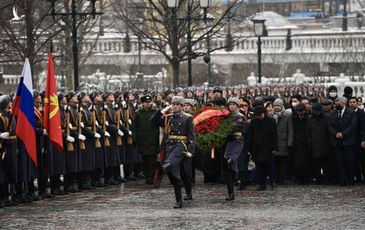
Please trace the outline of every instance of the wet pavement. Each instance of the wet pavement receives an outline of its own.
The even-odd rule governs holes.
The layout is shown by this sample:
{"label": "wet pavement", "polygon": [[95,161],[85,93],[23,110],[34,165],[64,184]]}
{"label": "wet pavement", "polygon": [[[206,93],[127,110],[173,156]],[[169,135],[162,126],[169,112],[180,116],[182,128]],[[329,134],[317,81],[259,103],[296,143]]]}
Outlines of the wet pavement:
{"label": "wet pavement", "polygon": [[22,204],[17,206],[0,209],[0,229],[141,229],[365,229],[365,185],[359,185],[349,187],[308,185],[304,186],[292,185],[277,187],[274,191],[270,190],[259,192],[255,191],[256,186],[250,186],[244,191],[236,191],[236,200],[232,202],[225,201],[226,193],[226,185],[218,184],[204,184],[199,180],[193,189],[194,200],[185,202],[183,209],[178,210],[172,209],[174,202],[173,189],[165,178],[161,189],[155,189],[148,185],[143,184],[143,181],[129,182],[120,186],[112,186],[39,201],[29,204]]}

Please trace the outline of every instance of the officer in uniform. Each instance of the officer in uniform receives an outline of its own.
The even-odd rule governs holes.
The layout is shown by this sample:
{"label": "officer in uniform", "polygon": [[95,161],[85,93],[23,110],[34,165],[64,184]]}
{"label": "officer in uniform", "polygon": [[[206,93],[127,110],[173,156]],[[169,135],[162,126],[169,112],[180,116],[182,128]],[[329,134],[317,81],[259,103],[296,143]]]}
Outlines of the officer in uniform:
{"label": "officer in uniform", "polygon": [[10,113],[11,109],[11,98],[7,95],[2,95],[0,98],[0,206],[9,206],[14,204],[9,198],[8,188],[11,187],[11,194],[12,198],[14,198],[14,186],[17,182],[17,142],[15,134],[16,124],[15,120]]}
{"label": "officer in uniform", "polygon": [[141,154],[143,158],[143,172],[146,177],[145,184],[153,184],[152,178],[155,170],[155,163],[158,152],[159,142],[159,126],[150,122],[149,120],[156,111],[156,110],[152,108],[152,98],[149,94],[141,97],[141,101],[143,107],[136,112],[135,117],[133,128],[133,142],[136,144],[139,154]]}
{"label": "officer in uniform", "polygon": [[233,120],[233,129],[227,140],[224,156],[226,162],[227,170],[227,182],[228,196],[226,199],[228,202],[234,200],[234,185],[236,180],[236,176],[238,172],[238,160],[243,150],[244,145],[243,134],[245,126],[244,127],[245,121],[245,116],[239,111],[239,107],[240,103],[239,98],[235,97],[228,98],[228,106],[232,116]]}
{"label": "officer in uniform", "polygon": [[119,167],[120,160],[119,157],[119,152],[117,144],[117,140],[118,134],[120,137],[125,136],[123,132],[117,128],[117,116],[114,109],[114,103],[115,99],[114,95],[110,92],[106,92],[103,96],[104,100],[106,103],[104,106],[103,116],[105,119],[106,131],[110,134],[109,141],[110,145],[108,146],[105,145],[106,157],[107,155],[106,162],[107,167],[106,170],[106,183],[110,185],[115,185],[119,183],[115,179],[119,175],[115,175],[116,167]]}
{"label": "officer in uniform", "polygon": [[93,108],[91,112],[95,114],[95,124],[92,124],[95,129],[101,136],[102,137],[98,139],[100,144],[101,145],[95,144],[95,153],[94,151],[95,159],[95,170],[93,174],[93,185],[97,187],[104,187],[105,185],[104,180],[105,158],[104,140],[106,136],[110,137],[110,135],[107,131],[103,132],[102,128],[102,124],[103,100],[102,95],[99,91],[95,91],[89,95],[91,100],[93,101]]}
{"label": "officer in uniform", "polygon": [[78,111],[77,113],[78,106],[78,102],[76,92],[70,91],[67,98],[69,103],[65,111],[66,121],[64,127],[66,131],[67,140],[66,159],[66,166],[67,174],[65,182],[66,182],[66,191],[72,193],[79,192],[77,180],[77,174],[79,171],[79,140],[85,140],[85,136],[78,133]]}
{"label": "officer in uniform", "polygon": [[78,99],[80,108],[79,113],[81,113],[78,118],[81,118],[80,122],[82,135],[83,135],[87,138],[83,141],[83,145],[80,145],[80,172],[79,176],[80,180],[79,182],[81,189],[89,190],[93,188],[92,183],[91,174],[95,167],[95,158],[94,154],[95,144],[95,139],[98,139],[102,136],[98,133],[93,131],[92,115],[88,108],[92,105],[91,100],[89,96],[83,92],[78,93]]}
{"label": "officer in uniform", "polygon": [[185,200],[192,200],[191,181],[192,176],[191,163],[191,153],[194,152],[195,142],[195,129],[193,123],[193,117],[190,115],[183,112],[183,107],[185,100],[183,97],[177,96],[172,97],[172,107],[168,107],[161,111],[157,111],[151,120],[155,122],[164,123],[160,115],[167,115],[168,111],[172,108],[172,114],[167,124],[168,128],[168,138],[166,143],[167,145],[166,151],[167,157],[162,167],[165,173],[167,173],[171,179],[174,187],[176,202],[173,208],[182,208],[182,196],[181,192],[180,177],[183,181],[187,195]]}

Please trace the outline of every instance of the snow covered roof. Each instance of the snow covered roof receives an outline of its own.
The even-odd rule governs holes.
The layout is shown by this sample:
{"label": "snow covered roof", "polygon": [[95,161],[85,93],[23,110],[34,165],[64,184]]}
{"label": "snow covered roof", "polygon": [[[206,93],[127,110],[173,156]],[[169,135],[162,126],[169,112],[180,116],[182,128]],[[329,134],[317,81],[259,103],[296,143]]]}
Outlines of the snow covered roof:
{"label": "snow covered roof", "polygon": [[280,29],[299,28],[295,25],[294,25],[288,21],[288,19],[281,15],[275,12],[271,11],[262,11],[264,12],[255,13],[257,14],[251,16],[250,18],[255,18],[266,19],[265,24],[268,30],[269,29]]}

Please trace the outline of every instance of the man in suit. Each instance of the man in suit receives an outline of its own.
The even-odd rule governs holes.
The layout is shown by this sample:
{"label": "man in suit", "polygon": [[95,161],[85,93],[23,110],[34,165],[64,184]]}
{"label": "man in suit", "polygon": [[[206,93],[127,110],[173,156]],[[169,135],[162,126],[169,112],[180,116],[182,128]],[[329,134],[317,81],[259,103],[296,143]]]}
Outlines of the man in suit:
{"label": "man in suit", "polygon": [[356,115],[354,111],[346,106],[347,102],[347,99],[343,97],[340,97],[335,100],[335,109],[330,113],[329,124],[330,141],[334,149],[335,159],[337,172],[340,185],[353,185],[354,181],[354,151],[357,121]]}

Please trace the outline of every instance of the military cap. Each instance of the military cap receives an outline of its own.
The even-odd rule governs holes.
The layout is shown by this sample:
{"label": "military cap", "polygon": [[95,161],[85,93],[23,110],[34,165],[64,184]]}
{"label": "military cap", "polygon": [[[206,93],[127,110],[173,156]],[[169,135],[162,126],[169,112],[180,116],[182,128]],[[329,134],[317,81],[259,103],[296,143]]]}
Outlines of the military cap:
{"label": "military cap", "polygon": [[234,103],[238,106],[240,106],[240,102],[238,97],[230,97],[227,102],[227,104]]}
{"label": "military cap", "polygon": [[152,101],[152,97],[149,95],[145,95],[141,97],[141,101],[142,103],[147,102],[151,102]]}
{"label": "military cap", "polygon": [[8,106],[11,101],[11,98],[7,95],[4,94],[0,96],[0,111],[4,111],[7,106]]}
{"label": "military cap", "polygon": [[37,90],[33,90],[33,98],[34,100],[38,97],[40,96],[40,92]]}
{"label": "military cap", "polygon": [[213,89],[213,93],[217,92],[221,92],[219,93],[223,94],[223,89],[220,87],[216,87]]}
{"label": "military cap", "polygon": [[197,102],[193,99],[185,99],[185,103],[183,104],[188,104],[192,106],[193,107],[195,107],[196,103]]}
{"label": "military cap", "polygon": [[70,101],[73,97],[77,95],[76,92],[72,91],[70,91],[67,96],[67,100]]}
{"label": "military cap", "polygon": [[102,94],[100,91],[95,91],[91,93],[90,92],[89,96],[92,101],[96,98],[95,97]]}
{"label": "military cap", "polygon": [[58,96],[57,94],[58,98],[58,101],[62,101],[62,100],[65,96],[66,95],[61,92],[58,92]]}
{"label": "military cap", "polygon": [[83,92],[79,92],[77,95],[78,101],[81,101],[86,95],[87,97],[87,94]]}
{"label": "military cap", "polygon": [[174,104],[179,104],[184,105],[185,101],[185,98],[180,96],[173,96],[172,99],[171,103]]}
{"label": "military cap", "polygon": [[263,104],[264,104],[262,100],[254,99],[254,101],[252,103],[252,107],[263,106]]}
{"label": "military cap", "polygon": [[106,92],[104,92],[102,96],[104,101],[111,95],[113,95],[113,93],[108,91]]}
{"label": "military cap", "polygon": [[328,89],[328,91],[336,91],[337,93],[337,87],[333,85],[331,85]]}

